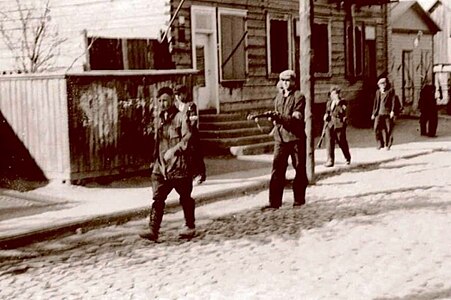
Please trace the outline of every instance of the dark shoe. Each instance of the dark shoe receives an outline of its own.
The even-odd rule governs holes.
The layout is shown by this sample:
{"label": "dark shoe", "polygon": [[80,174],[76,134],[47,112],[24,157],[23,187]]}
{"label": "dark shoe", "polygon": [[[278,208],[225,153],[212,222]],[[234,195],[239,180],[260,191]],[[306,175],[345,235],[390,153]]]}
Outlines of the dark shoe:
{"label": "dark shoe", "polygon": [[350,159],[348,160],[346,160],[346,165],[350,165],[351,161]]}
{"label": "dark shoe", "polygon": [[333,167],[334,165],[335,164],[329,161],[327,162],[326,162],[324,166],[327,167]]}
{"label": "dark shoe", "polygon": [[141,233],[139,235],[141,238],[156,242],[158,239],[158,234],[155,234],[149,231]]}
{"label": "dark shoe", "polygon": [[190,228],[186,227],[181,231],[179,233],[179,238],[182,239],[191,239],[195,236],[196,232],[195,228]]}
{"label": "dark shoe", "polygon": [[293,204],[293,208],[299,208],[304,205],[305,205],[305,201],[303,202],[294,202]]}
{"label": "dark shoe", "polygon": [[275,206],[269,205],[267,205],[263,207],[262,206],[261,211],[271,211],[279,209],[280,208]]}

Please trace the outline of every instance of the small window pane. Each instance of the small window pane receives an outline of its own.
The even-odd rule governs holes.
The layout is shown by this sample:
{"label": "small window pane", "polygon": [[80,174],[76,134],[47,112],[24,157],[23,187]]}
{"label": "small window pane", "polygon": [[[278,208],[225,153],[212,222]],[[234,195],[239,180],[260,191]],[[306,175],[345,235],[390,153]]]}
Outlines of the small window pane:
{"label": "small window pane", "polygon": [[313,68],[314,72],[321,73],[329,73],[329,41],[328,24],[314,24],[313,28],[312,39],[312,47],[314,55],[313,62]]}
{"label": "small window pane", "polygon": [[270,55],[271,69],[271,73],[279,73],[289,68],[289,52],[288,29],[288,21],[284,20],[270,20]]}

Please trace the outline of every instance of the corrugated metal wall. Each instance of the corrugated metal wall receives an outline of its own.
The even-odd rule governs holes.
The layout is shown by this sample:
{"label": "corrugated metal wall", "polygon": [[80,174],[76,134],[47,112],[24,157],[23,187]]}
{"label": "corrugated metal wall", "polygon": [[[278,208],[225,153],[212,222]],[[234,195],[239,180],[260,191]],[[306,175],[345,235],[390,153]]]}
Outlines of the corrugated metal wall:
{"label": "corrugated metal wall", "polygon": [[70,168],[69,163],[69,152],[66,89],[66,83],[63,75],[53,76],[24,76],[0,76],[0,109],[7,126],[14,130],[16,141],[2,140],[1,143],[21,143],[48,179],[69,179]]}

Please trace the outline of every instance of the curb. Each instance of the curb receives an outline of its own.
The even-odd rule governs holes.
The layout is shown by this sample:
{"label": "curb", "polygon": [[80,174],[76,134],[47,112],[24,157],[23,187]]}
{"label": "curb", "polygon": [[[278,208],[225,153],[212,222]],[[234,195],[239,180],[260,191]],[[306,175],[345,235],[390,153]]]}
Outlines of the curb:
{"label": "curb", "polygon": [[[0,237],[0,249],[6,250],[16,248],[40,241],[46,240],[57,237],[66,236],[74,233],[79,234],[93,229],[110,226],[116,224],[120,224],[137,219],[144,218],[149,214],[150,206],[139,208],[113,213],[92,217],[81,218],[78,220],[50,227],[40,228],[26,233],[13,235],[4,237]],[[196,204],[201,205],[244,195],[258,192],[268,188],[269,184],[269,175],[262,179],[256,179],[256,182],[247,184],[239,188],[233,187],[205,193],[196,196]],[[435,148],[437,149],[425,150],[410,154],[396,156],[378,161],[363,163],[359,163],[349,166],[342,166],[332,169],[328,169],[320,171],[316,174],[315,182],[331,176],[338,175],[346,172],[353,171],[370,167],[375,167],[381,164],[402,159],[407,159],[442,151],[449,151],[445,148]],[[180,209],[178,201],[170,201],[169,198],[166,207],[166,212]],[[293,178],[286,178],[290,180]],[[4,192],[0,190],[0,193]]]}

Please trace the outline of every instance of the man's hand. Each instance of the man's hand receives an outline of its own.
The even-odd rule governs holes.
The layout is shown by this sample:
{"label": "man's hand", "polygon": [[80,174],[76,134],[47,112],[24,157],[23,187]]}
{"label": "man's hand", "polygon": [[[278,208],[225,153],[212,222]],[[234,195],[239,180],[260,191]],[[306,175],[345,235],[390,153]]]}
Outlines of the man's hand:
{"label": "man's hand", "polygon": [[164,161],[166,162],[170,160],[170,159],[174,157],[175,153],[176,152],[172,149],[168,149],[165,153],[163,159],[164,157]]}
{"label": "man's hand", "polygon": [[273,111],[275,112],[271,112],[271,114],[268,118],[269,121],[273,122],[274,125],[279,124],[281,120],[281,118],[280,113]]}
{"label": "man's hand", "polygon": [[390,113],[390,118],[393,119],[395,114],[394,113],[392,110]]}
{"label": "man's hand", "polygon": [[371,120],[374,120],[375,118],[375,116],[373,115],[371,115]]}

